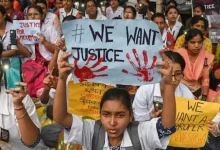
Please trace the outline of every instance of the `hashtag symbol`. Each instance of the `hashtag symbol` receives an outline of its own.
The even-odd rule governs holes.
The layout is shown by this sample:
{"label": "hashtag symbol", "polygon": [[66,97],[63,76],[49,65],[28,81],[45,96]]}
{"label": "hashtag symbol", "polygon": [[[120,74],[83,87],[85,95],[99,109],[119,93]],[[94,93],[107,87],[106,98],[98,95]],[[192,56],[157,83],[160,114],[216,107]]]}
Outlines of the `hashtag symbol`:
{"label": "hashtag symbol", "polygon": [[78,24],[74,27],[77,27],[73,30],[72,30],[74,34],[74,35],[71,36],[75,37],[75,42],[77,42],[77,37],[79,37],[78,40],[79,44],[81,42],[81,38],[82,34],[84,34],[83,30],[85,30],[82,28],[82,24],[79,29],[78,27]]}

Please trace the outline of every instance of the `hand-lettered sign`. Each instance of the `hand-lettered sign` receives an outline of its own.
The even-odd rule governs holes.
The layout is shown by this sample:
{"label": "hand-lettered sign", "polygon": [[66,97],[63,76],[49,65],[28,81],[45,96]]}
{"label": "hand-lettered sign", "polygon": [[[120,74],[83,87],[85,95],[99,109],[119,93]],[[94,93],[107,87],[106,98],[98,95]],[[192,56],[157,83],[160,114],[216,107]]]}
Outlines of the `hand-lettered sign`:
{"label": "hand-lettered sign", "polygon": [[75,65],[75,69],[73,72],[73,81],[78,82],[88,81],[90,82],[114,84],[129,85],[140,85],[159,82],[161,78],[157,72],[157,68],[155,66],[156,61],[160,61],[161,59],[159,52],[163,46],[161,35],[157,25],[155,23],[144,20],[107,20],[103,21],[99,20],[76,20],[67,22],[62,25],[62,29],[66,42],[67,50],[72,52],[72,56],[69,58],[69,62]]}
{"label": "hand-lettered sign", "polygon": [[110,86],[102,84],[87,82],[77,83],[73,83],[73,81],[70,81],[68,84],[68,110],[69,112],[79,116],[81,116],[88,119],[88,118],[97,120],[98,119],[100,118],[100,108],[99,110],[100,103],[102,96],[108,89],[113,88],[113,86]]}
{"label": "hand-lettered sign", "polygon": [[40,28],[40,20],[14,20],[13,22],[13,26],[14,30],[16,30],[17,37],[18,37],[23,44],[34,44],[39,43],[38,37],[37,34],[40,33],[41,33]]}
{"label": "hand-lettered sign", "polygon": [[177,97],[176,100],[176,106],[177,110],[176,115],[176,126],[177,130],[171,137],[169,146],[179,147],[190,148],[199,148],[204,146],[206,142],[208,134],[207,120],[208,121],[210,121],[215,117],[219,110],[220,106],[220,104],[208,102],[204,102],[199,100],[191,100]]}
{"label": "hand-lettered sign", "polygon": [[208,15],[219,15],[219,10],[220,6],[219,8],[220,2],[220,0],[194,0],[194,5],[195,7],[197,3],[202,3],[200,4],[204,5],[205,9],[205,14]]}

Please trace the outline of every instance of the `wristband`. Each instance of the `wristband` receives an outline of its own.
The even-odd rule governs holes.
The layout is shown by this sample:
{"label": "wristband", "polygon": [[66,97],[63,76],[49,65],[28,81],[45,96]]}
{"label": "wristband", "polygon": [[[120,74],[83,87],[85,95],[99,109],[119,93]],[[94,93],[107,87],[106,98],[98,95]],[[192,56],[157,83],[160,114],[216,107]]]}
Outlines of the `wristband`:
{"label": "wristband", "polygon": [[23,118],[27,113],[27,111],[20,117],[15,119],[17,120],[17,121]]}
{"label": "wristband", "polygon": [[23,104],[22,106],[18,108],[14,107],[14,110],[17,111],[21,110],[25,107],[24,106]]}

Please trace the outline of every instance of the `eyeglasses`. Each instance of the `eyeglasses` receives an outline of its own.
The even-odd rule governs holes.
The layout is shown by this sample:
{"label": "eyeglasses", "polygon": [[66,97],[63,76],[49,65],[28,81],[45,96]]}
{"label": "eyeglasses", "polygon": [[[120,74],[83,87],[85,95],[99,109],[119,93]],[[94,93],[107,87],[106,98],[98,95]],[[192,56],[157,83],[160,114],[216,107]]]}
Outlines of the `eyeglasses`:
{"label": "eyeglasses", "polygon": [[35,12],[33,13],[27,13],[27,16],[30,16],[28,17],[33,16],[37,16],[41,14],[39,12]]}
{"label": "eyeglasses", "polygon": [[94,4],[92,5],[88,5],[85,7],[89,8],[93,8],[96,7]]}
{"label": "eyeglasses", "polygon": [[175,80],[180,81],[182,79],[183,75],[183,73],[182,72],[178,72],[173,75],[171,76],[175,78]]}

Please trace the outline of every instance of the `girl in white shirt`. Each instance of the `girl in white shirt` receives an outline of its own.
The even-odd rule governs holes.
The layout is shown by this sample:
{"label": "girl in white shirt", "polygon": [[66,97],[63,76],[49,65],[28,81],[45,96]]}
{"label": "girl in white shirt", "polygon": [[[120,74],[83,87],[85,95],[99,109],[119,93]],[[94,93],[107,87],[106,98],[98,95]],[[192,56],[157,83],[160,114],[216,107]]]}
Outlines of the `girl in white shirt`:
{"label": "girl in white shirt", "polygon": [[[53,115],[55,121],[66,127],[65,134],[65,142],[70,143],[79,144],[83,146],[83,149],[88,150],[109,150],[109,149],[113,150],[125,150],[128,148],[133,148],[137,145],[133,143],[132,136],[129,135],[128,127],[132,124],[136,124],[131,120],[133,119],[132,106],[129,93],[123,89],[113,88],[108,90],[103,96],[100,103],[100,121],[96,121],[88,119],[85,120],[78,116],[69,114],[67,111],[67,100],[66,81],[68,76],[74,68],[74,66],[65,61],[71,56],[71,52],[67,52],[59,61],[58,64],[59,72],[59,76],[56,95],[55,95]],[[163,61],[156,64],[163,66],[157,71],[164,75],[160,83],[164,86],[162,90],[164,101],[164,106],[163,110],[162,119],[154,119],[150,121],[138,123],[137,130],[139,136],[135,139],[139,139],[141,149],[146,150],[153,150],[157,148],[165,149],[169,141],[169,135],[175,132],[175,104],[174,89],[172,85],[172,72],[173,64],[171,60],[162,53]],[[99,129],[95,128],[97,122],[101,122],[100,125],[101,125]],[[98,138],[98,144],[93,142],[94,138]],[[102,136],[96,132],[101,133],[101,130],[104,130]],[[100,139],[103,143],[99,143]],[[98,149],[97,146],[101,146]]]}
{"label": "girl in white shirt", "polygon": [[169,6],[171,7],[168,7],[165,13],[165,14],[167,18],[168,30],[173,36],[175,41],[180,35],[184,34],[183,33],[184,27],[181,22],[178,21],[177,18],[179,14],[179,13],[178,9],[174,6]]}
{"label": "girl in white shirt", "polygon": [[48,12],[48,10],[47,1],[45,0],[37,0],[35,4],[41,7],[43,11],[44,17],[43,22],[44,20],[44,24],[48,24],[54,26],[56,30],[57,30],[60,35],[62,34],[60,23],[59,19],[58,19],[57,15],[53,14],[55,13]]}
{"label": "girl in white shirt", "polygon": [[86,9],[85,19],[89,19],[102,20],[106,20],[107,18],[103,15],[102,15],[101,11],[98,11],[98,9],[97,4],[95,0],[88,0],[85,5]]}
{"label": "girl in white shirt", "polygon": [[[27,95],[25,83],[20,82],[16,84],[19,86],[24,86],[24,91],[22,88],[6,90],[5,87],[2,67],[1,65],[0,76],[0,128],[5,130],[5,134],[7,131],[9,134],[8,136],[4,136],[0,135],[1,142],[0,145],[0,150],[2,146],[2,141],[6,140],[8,146],[13,150],[29,150],[30,148],[36,150],[46,150],[47,148],[48,147],[44,146],[40,136],[40,125],[37,114],[35,106],[32,100],[29,95]],[[2,45],[0,43],[0,57],[1,55],[2,49]],[[7,137],[9,137],[8,142]],[[2,129],[1,132],[2,134]]]}

